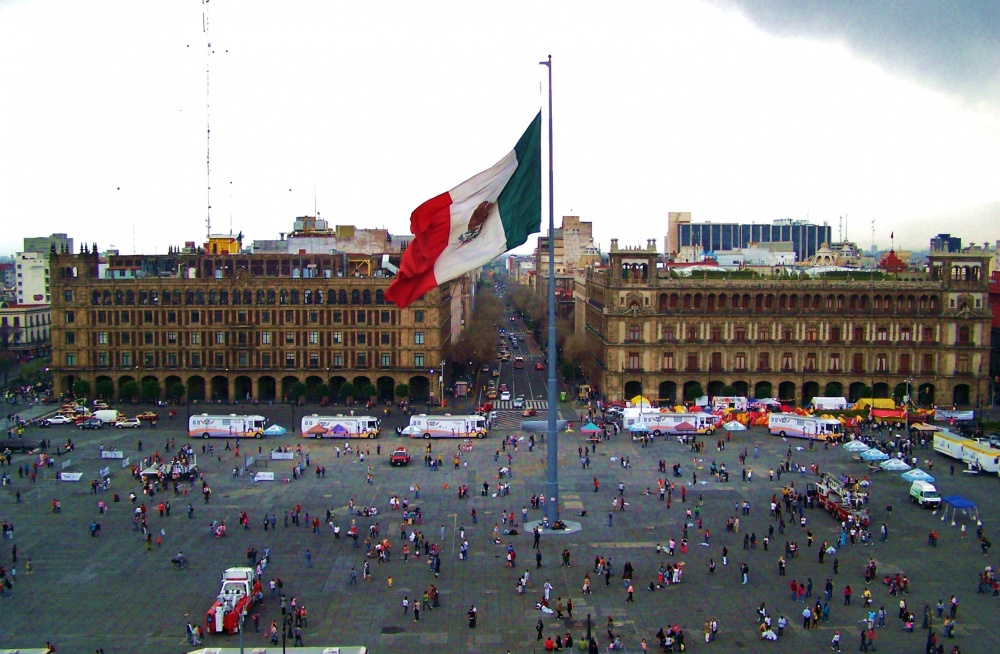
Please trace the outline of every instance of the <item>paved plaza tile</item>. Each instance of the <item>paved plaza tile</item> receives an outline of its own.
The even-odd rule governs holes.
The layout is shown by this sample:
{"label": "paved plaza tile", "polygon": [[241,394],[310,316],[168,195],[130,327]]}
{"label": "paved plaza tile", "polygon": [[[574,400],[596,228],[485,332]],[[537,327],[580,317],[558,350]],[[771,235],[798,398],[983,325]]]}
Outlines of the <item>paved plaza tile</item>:
{"label": "paved plaza tile", "polygon": [[[0,601],[0,647],[37,647],[51,640],[63,652],[171,653],[189,651],[183,628],[188,621],[201,623],[218,590],[221,570],[244,564],[247,547],[270,548],[272,557],[264,578],[281,577],[285,592],[309,609],[305,645],[365,645],[375,652],[540,652],[534,626],[541,617],[545,634],[585,634],[588,616],[604,652],[607,617],[631,652],[643,638],[656,650],[656,630],[678,623],[685,631],[687,651],[819,651],[828,647],[835,629],[843,635],[843,649],[857,649],[864,614],[860,600],[869,556],[879,564],[878,580],[870,586],[877,606],[885,604],[889,617],[876,645],[881,652],[923,652],[927,631],[904,632],[897,617],[899,597],[889,597],[880,577],[899,571],[910,578],[909,608],[920,617],[925,606],[959,596],[956,643],[966,652],[998,652],[998,599],[976,593],[976,575],[994,559],[979,552],[973,523],[965,540],[957,527],[907,502],[908,485],[891,472],[875,475],[871,507],[874,533],[888,519],[890,540],[838,551],[839,575],[833,575],[831,557],[818,563],[818,543],[837,539],[840,524],[816,509],[804,512],[816,543],[809,549],[803,529],[790,526],[765,553],[760,542],[769,530],[769,499],[792,479],[800,489],[810,478],[796,475],[769,482],[767,473],[793,448],[792,460],[832,472],[864,475],[866,467],[839,448],[799,450],[803,442],[781,440],[758,430],[736,433],[721,453],[710,436],[705,452],[697,455],[676,441],[658,440],[645,449],[622,434],[600,444],[584,470],[576,451],[587,444],[578,433],[559,434],[562,515],[583,524],[581,532],[565,535],[546,533],[541,538],[542,567],[537,570],[530,532],[492,543],[492,529],[507,509],[518,523],[531,494],[544,492],[546,445],[540,443],[530,453],[524,440],[512,454],[511,496],[492,497],[502,459],[493,462],[503,431],[477,442],[455,470],[451,458],[458,442],[433,441],[433,454],[442,453],[445,465],[436,473],[422,464],[425,442],[395,437],[402,416],[392,416],[379,440],[355,442],[365,453],[365,461],[334,453],[337,443],[308,441],[292,435],[241,444],[241,454],[301,443],[314,467],[326,467],[325,479],[311,471],[291,481],[291,461],[267,462],[277,481],[252,483],[248,475],[232,478],[236,458],[221,440],[212,441],[216,457],[201,456],[202,441],[185,439],[182,418],[134,431],[80,431],[63,426],[35,432],[59,444],[71,437],[78,446],[32,485],[16,475],[0,496],[0,517],[15,524],[14,540],[3,540],[0,563],[10,568],[12,546],[18,546],[17,578],[11,598]],[[193,445],[214,495],[207,506],[197,494],[142,498],[150,507],[150,526],[164,541],[149,553],[134,528],[128,494],[140,486],[119,469],[113,469],[112,489],[123,498],[101,517],[96,504],[112,495],[92,496],[89,483],[108,462],[99,458],[99,447],[122,449],[134,461],[162,448],[168,438]],[[350,499],[358,506],[378,506],[377,518],[355,518],[363,534],[375,520],[394,545],[391,563],[382,567],[371,561],[372,579],[349,585],[351,568],[361,574],[365,552],[323,524],[316,535],[306,525],[284,527],[284,513],[300,503],[304,513],[324,519],[328,508],[346,533]],[[932,460],[942,494],[960,494],[978,502],[987,535],[994,537],[999,479],[949,475],[949,461],[927,450],[918,455]],[[387,505],[393,494],[423,510],[422,533],[441,548],[442,572],[436,580],[425,557],[401,562],[400,515]],[[814,602],[829,576],[836,584],[828,622],[813,631],[800,628],[803,604],[789,600],[788,583],[812,578]],[[687,553],[657,556],[655,545],[681,539],[685,510],[697,506],[711,535],[709,547],[692,525]],[[778,643],[759,642],[755,611],[763,602],[775,621],[783,613],[791,623]],[[431,583],[440,588],[441,608],[423,612],[419,622],[403,612],[402,601],[420,596]],[[656,493],[660,460],[683,465],[669,510]],[[248,621],[245,644],[263,646],[265,626],[280,618],[278,602],[268,597],[258,609],[261,634]],[[553,597],[574,602],[573,617],[560,620],[534,609],[548,580]],[[649,592],[660,563],[684,562],[682,583]],[[786,539],[799,541],[802,556],[788,563],[788,577],[778,577],[776,565]],[[390,468],[387,455],[401,442],[415,455],[409,467]],[[610,557],[614,572],[610,585],[593,572],[594,556]],[[729,483],[717,483],[707,472],[713,459],[735,472]],[[747,447],[754,481],[742,482],[736,454]],[[626,561],[635,568],[634,602],[629,602],[621,575]],[[67,458],[68,470],[84,473],[81,483],[56,482],[55,473]],[[720,621],[719,638],[706,646],[701,627],[709,617]],[[626,510],[606,519],[620,482],[625,484]],[[169,558],[182,549],[192,562],[187,570],[172,570]],[[228,535],[222,540],[208,535],[211,521],[227,521]],[[235,647],[236,635],[208,635],[208,644]],[[741,517],[740,534],[725,534],[724,521],[733,514]],[[516,594],[516,580],[527,568],[531,574],[527,594]],[[473,603],[479,609],[477,629],[469,629],[465,613]],[[161,518],[152,508],[163,499],[171,500],[171,516]],[[462,528],[470,545],[470,559],[459,561]],[[743,535],[755,532],[759,542],[755,550],[743,550]],[[854,606],[843,607],[844,584],[855,588]],[[934,528],[942,534],[938,548],[928,548],[926,536]],[[742,586],[738,569],[742,561],[750,565],[749,584]],[[515,567],[505,566],[508,541],[516,547]],[[274,513],[278,529],[264,532],[261,520]],[[590,571],[593,594],[581,595],[584,574]],[[236,525],[241,510],[250,514],[249,531]],[[750,516],[737,514],[735,503],[751,502]],[[563,548],[571,551],[571,567],[559,565]],[[458,499],[457,487],[468,484],[470,499]],[[92,538],[88,526],[96,518],[102,534]],[[54,497],[63,503],[60,515],[49,509]],[[31,460],[27,455],[14,455],[14,466]],[[373,466],[373,484],[366,484],[367,465]],[[722,566],[722,547],[729,548],[728,565]],[[708,575],[709,558],[717,563],[715,575]],[[538,520],[542,512],[528,509],[529,520]],[[484,481],[492,488],[486,497],[479,492]],[[693,466],[698,468],[698,483],[691,486]],[[306,567],[305,550],[310,549],[313,565]],[[409,490],[419,484],[419,500]],[[287,416],[275,420],[292,427]]]}

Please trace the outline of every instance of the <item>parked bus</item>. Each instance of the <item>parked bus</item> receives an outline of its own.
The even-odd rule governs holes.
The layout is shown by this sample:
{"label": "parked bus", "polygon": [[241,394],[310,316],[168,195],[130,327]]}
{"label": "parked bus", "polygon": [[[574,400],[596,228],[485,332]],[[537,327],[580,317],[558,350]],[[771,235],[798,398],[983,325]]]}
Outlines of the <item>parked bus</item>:
{"label": "parked bus", "polygon": [[514,369],[524,369],[524,357],[519,355],[514,357]]}
{"label": "parked bus", "polygon": [[314,414],[301,418],[301,435],[305,438],[364,438],[373,439],[378,437],[380,432],[380,420],[370,416],[322,416]]}
{"label": "parked bus", "polygon": [[214,438],[263,438],[266,419],[259,415],[217,415],[201,414],[190,416],[189,421],[189,437]]}
{"label": "parked bus", "polygon": [[415,438],[484,438],[487,434],[488,430],[486,417],[479,415],[446,415],[442,416],[421,414],[410,417],[410,426],[403,432]]}
{"label": "parked bus", "polygon": [[647,410],[637,417],[633,422],[647,427],[650,433],[655,436],[664,435],[703,434],[712,435],[715,430],[715,416],[703,413],[669,413],[651,412]]}
{"label": "parked bus", "polygon": [[769,434],[785,437],[805,438],[812,440],[825,440],[836,437],[842,430],[842,425],[838,420],[784,413],[771,413],[768,419]]}

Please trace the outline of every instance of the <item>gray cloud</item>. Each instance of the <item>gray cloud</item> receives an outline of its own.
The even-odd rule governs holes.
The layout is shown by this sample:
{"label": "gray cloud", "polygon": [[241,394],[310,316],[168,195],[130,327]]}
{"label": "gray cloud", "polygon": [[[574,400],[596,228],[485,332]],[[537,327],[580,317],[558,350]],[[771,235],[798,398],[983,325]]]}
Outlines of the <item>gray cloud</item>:
{"label": "gray cloud", "polygon": [[735,8],[763,30],[776,35],[842,40],[854,51],[891,71],[900,72],[924,84],[931,85],[956,95],[972,104],[1000,105],[1000,2],[992,0],[889,0],[866,2],[855,0],[708,0],[713,4],[726,8]]}

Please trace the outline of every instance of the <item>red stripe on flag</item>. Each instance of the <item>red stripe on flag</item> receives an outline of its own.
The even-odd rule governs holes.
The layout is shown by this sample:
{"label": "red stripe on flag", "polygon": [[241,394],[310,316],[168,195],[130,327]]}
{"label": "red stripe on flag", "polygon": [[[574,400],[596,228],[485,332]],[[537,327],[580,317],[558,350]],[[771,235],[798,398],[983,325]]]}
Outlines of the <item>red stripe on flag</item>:
{"label": "red stripe on flag", "polygon": [[453,203],[449,193],[444,193],[423,203],[412,212],[410,230],[415,237],[403,254],[399,272],[386,293],[386,299],[394,303],[400,308],[404,308],[438,285],[433,272],[435,262],[447,246],[450,238],[451,222],[450,208]]}

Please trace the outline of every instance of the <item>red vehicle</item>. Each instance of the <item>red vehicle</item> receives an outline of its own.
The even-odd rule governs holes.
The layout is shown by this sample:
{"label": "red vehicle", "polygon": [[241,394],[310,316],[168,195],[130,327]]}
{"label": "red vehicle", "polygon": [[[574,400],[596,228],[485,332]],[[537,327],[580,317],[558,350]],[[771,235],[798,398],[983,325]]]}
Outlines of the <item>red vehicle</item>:
{"label": "red vehicle", "polygon": [[393,466],[407,466],[410,460],[410,456],[406,448],[398,447],[393,453],[390,458],[390,464]]}
{"label": "red vehicle", "polygon": [[479,405],[476,410],[476,413],[488,413],[494,410],[494,405],[490,402]]}
{"label": "red vehicle", "polygon": [[261,584],[255,573],[254,569],[246,567],[233,567],[225,570],[222,575],[221,588],[218,598],[206,614],[206,632],[211,633],[235,633],[239,631],[240,616],[246,616],[249,610],[257,603],[263,600]]}
{"label": "red vehicle", "polygon": [[545,370],[545,368],[544,364],[540,362],[536,362],[535,365],[535,369],[539,371]]}
{"label": "red vehicle", "polygon": [[827,473],[823,473],[820,480],[815,485],[817,503],[822,508],[826,510],[839,521],[843,522],[853,515],[858,523],[866,526],[868,522],[868,509],[854,509],[853,500],[864,498],[865,492],[851,492],[837,479]]}

